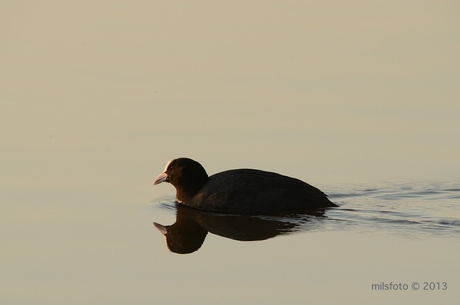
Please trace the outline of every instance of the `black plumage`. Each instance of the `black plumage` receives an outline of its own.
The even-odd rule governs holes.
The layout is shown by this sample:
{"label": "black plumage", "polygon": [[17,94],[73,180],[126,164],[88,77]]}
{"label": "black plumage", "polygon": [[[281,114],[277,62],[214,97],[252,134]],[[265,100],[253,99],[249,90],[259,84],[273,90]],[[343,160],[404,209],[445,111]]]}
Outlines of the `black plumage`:
{"label": "black plumage", "polygon": [[312,210],[335,206],[322,191],[298,179],[285,176],[276,173],[252,169],[234,169],[208,176],[204,168],[197,162],[188,158],[179,158],[169,161],[164,171],[155,179],[154,184],[158,184],[162,182],[170,182],[176,189],[176,197],[178,201],[186,206],[207,211],[235,214],[274,214],[279,213]]}

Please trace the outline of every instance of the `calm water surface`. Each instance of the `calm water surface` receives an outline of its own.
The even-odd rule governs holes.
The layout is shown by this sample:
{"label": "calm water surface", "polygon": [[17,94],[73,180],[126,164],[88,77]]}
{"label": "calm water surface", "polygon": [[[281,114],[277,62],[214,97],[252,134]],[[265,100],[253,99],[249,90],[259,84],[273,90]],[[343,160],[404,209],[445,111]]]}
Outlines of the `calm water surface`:
{"label": "calm water surface", "polygon": [[[339,207],[316,213],[275,216],[241,216],[212,214],[176,207],[172,196],[153,199],[149,202],[104,204],[84,197],[68,200],[72,203],[45,201],[51,194],[42,194],[42,202],[28,203],[26,197],[6,205],[9,215],[2,215],[1,304],[156,304],[160,302],[170,304],[278,304],[283,301],[292,304],[371,304],[407,303],[428,304],[454,304],[459,297],[460,269],[458,258],[460,247],[460,183],[452,181],[445,182],[319,185]],[[167,229],[168,243],[159,231]]]}
{"label": "calm water surface", "polygon": [[[426,305],[441,299],[448,304],[453,304],[459,281],[459,266],[455,258],[460,248],[460,188],[458,182],[433,182],[368,185],[340,185],[327,187],[330,198],[341,206],[324,212],[275,216],[242,216],[205,213],[176,206],[172,197],[159,199],[154,206],[155,214],[168,214],[173,218],[158,229],[166,235],[166,246],[170,252],[209,256],[212,267],[222,271],[212,272],[212,280],[202,283],[213,292],[227,293],[229,303],[247,296],[249,300],[271,303],[286,301],[301,305],[310,299],[319,304],[330,304],[338,301],[349,304],[371,302],[375,304],[384,304],[390,301],[415,301]],[[204,293],[203,298],[209,297],[209,293]],[[208,275],[209,269],[201,274]]]}

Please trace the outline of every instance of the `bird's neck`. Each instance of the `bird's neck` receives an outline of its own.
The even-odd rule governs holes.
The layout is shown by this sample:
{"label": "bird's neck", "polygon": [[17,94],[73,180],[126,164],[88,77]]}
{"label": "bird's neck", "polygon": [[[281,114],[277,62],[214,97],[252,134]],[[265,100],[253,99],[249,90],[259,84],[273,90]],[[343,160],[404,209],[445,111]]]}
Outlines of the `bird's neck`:
{"label": "bird's neck", "polygon": [[176,200],[182,203],[185,203],[191,200],[200,190],[206,182],[207,179],[203,181],[195,181],[195,183],[189,184],[185,187],[176,188]]}

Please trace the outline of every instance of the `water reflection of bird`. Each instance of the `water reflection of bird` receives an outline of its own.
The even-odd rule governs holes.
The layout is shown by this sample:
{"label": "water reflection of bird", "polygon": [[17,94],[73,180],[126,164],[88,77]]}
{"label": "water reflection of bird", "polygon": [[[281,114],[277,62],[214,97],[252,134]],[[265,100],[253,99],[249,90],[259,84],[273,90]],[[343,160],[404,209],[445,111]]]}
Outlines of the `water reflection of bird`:
{"label": "water reflection of bird", "polygon": [[279,235],[288,234],[300,230],[309,230],[311,227],[316,228],[320,224],[319,220],[324,217],[324,211],[312,211],[307,214],[299,214],[279,215],[270,217],[262,216],[219,214],[192,209],[180,204],[176,204],[177,211],[176,216],[176,223],[166,226],[154,222],[155,227],[165,236],[168,249],[173,252],[182,254],[191,253],[199,249],[207,236],[208,232],[224,237],[242,241],[254,241],[265,240]]}

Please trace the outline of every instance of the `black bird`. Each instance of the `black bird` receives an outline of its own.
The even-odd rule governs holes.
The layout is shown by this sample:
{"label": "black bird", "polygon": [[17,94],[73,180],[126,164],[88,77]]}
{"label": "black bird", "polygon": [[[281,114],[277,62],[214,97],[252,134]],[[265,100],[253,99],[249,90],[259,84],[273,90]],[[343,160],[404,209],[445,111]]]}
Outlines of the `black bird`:
{"label": "black bird", "polygon": [[322,191],[300,180],[275,173],[252,169],[237,169],[221,172],[208,177],[207,173],[200,163],[188,158],[178,158],[168,162],[164,171],[153,181],[154,185],[164,182],[170,182],[176,189],[176,198],[178,202],[186,206],[201,210],[223,213],[236,214],[273,214],[289,212],[297,212],[309,210],[315,210],[330,207],[336,207]]}

